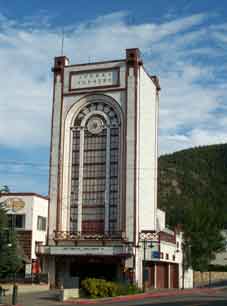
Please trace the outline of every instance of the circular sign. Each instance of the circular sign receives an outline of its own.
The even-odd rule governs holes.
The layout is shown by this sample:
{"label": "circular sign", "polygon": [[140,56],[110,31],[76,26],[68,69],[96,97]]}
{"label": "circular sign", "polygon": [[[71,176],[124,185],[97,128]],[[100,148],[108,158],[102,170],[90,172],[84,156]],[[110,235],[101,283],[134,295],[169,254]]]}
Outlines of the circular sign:
{"label": "circular sign", "polygon": [[93,134],[97,134],[101,132],[103,129],[103,121],[98,117],[92,117],[88,122],[87,127],[89,132]]}
{"label": "circular sign", "polygon": [[6,208],[10,209],[14,211],[18,211],[24,208],[25,207],[25,203],[22,199],[18,198],[10,198],[6,200]]}

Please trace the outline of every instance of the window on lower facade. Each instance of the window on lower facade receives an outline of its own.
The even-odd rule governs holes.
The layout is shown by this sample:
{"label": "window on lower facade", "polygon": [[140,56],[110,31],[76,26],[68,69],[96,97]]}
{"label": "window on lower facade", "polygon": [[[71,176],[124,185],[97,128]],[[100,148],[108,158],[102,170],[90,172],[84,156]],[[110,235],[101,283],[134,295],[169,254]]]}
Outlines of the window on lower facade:
{"label": "window on lower facade", "polygon": [[10,214],[6,215],[8,216],[8,225],[10,228],[23,229],[25,228],[25,215],[21,214]]}
{"label": "window on lower facade", "polygon": [[37,230],[44,231],[46,230],[46,217],[38,216],[37,221]]}

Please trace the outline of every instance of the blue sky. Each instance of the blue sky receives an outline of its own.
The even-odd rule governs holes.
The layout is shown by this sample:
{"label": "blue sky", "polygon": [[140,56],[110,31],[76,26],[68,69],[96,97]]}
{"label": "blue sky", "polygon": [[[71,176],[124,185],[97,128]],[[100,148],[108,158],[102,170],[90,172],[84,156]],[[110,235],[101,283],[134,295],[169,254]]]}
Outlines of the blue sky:
{"label": "blue sky", "polygon": [[65,30],[65,41],[64,52],[70,59],[72,63],[109,59],[115,59],[124,57],[125,48],[137,47],[141,49],[145,65],[150,73],[158,75],[161,83],[159,145],[160,154],[196,146],[226,142],[227,132],[227,84],[226,80],[227,70],[227,3],[223,1],[170,0],[112,1],[69,0],[65,1],[50,0],[42,1],[0,0],[0,81],[1,85],[0,106],[0,184],[6,184],[14,191],[31,191],[46,194],[48,190],[48,174],[52,88],[51,68],[54,56],[59,56],[62,26]]}

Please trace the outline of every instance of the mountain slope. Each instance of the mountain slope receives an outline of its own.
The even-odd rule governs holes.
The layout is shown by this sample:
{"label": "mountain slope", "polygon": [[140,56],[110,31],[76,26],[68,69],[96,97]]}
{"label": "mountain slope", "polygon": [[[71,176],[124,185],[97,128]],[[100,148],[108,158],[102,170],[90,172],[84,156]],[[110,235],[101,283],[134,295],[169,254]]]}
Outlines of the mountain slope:
{"label": "mountain slope", "polygon": [[215,209],[219,210],[225,220],[224,220],[227,224],[227,144],[221,144],[188,149],[171,154],[162,156],[159,159],[159,182],[158,205],[159,207],[167,212],[167,223],[170,225],[174,225],[182,222],[182,214],[185,214],[185,207],[189,209],[192,203],[199,202],[207,203]]}

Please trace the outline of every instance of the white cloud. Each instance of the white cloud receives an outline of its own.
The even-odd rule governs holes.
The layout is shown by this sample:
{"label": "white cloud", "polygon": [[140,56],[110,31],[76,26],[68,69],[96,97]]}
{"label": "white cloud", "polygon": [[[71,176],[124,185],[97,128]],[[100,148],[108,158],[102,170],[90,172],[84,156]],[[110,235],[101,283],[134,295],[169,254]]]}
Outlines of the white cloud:
{"label": "white cloud", "polygon": [[222,143],[225,143],[227,139],[227,130],[226,130],[222,132],[215,130],[207,130],[197,129],[193,129],[190,136],[192,140],[193,146],[206,145]]}
{"label": "white cloud", "polygon": [[160,140],[160,144],[162,149],[162,154],[170,153],[176,151],[182,150],[191,147],[196,147],[206,145],[218,144],[222,143],[226,143],[227,135],[227,129],[222,132],[217,132],[217,130],[205,130],[197,128],[196,128],[192,130],[191,130],[189,134],[185,135],[180,134],[168,135],[163,135]]}
{"label": "white cloud", "polygon": [[[227,24],[212,24],[212,17],[209,28],[205,21],[211,17],[204,14],[198,14],[186,17],[177,18],[159,24],[150,22],[145,24],[131,25],[127,24],[127,12],[118,12],[105,16],[101,16],[95,20],[70,26],[66,28],[64,53],[68,56],[73,63],[88,61],[120,58],[124,57],[124,49],[131,47],[140,47],[144,55],[145,64],[153,74],[160,76],[162,86],[160,120],[161,129],[160,146],[161,152],[168,152],[196,145],[225,141],[227,132],[225,126],[220,124],[226,120],[226,113],[219,113],[219,124],[216,119],[217,109],[225,107],[226,90],[225,83],[213,84],[219,72],[219,62],[204,61],[204,57],[216,57],[216,49],[219,43],[226,43],[227,37],[223,30]],[[52,101],[52,77],[50,71],[54,57],[60,53],[61,38],[60,29],[52,28],[47,16],[42,23],[42,27],[31,21],[24,24],[19,24],[0,15],[0,66],[1,70],[0,79],[2,89],[0,97],[0,144],[5,146],[22,148],[26,147],[45,146],[49,145],[50,127],[50,120]],[[220,48],[218,56],[223,56]],[[214,137],[216,132],[219,137]]]}

